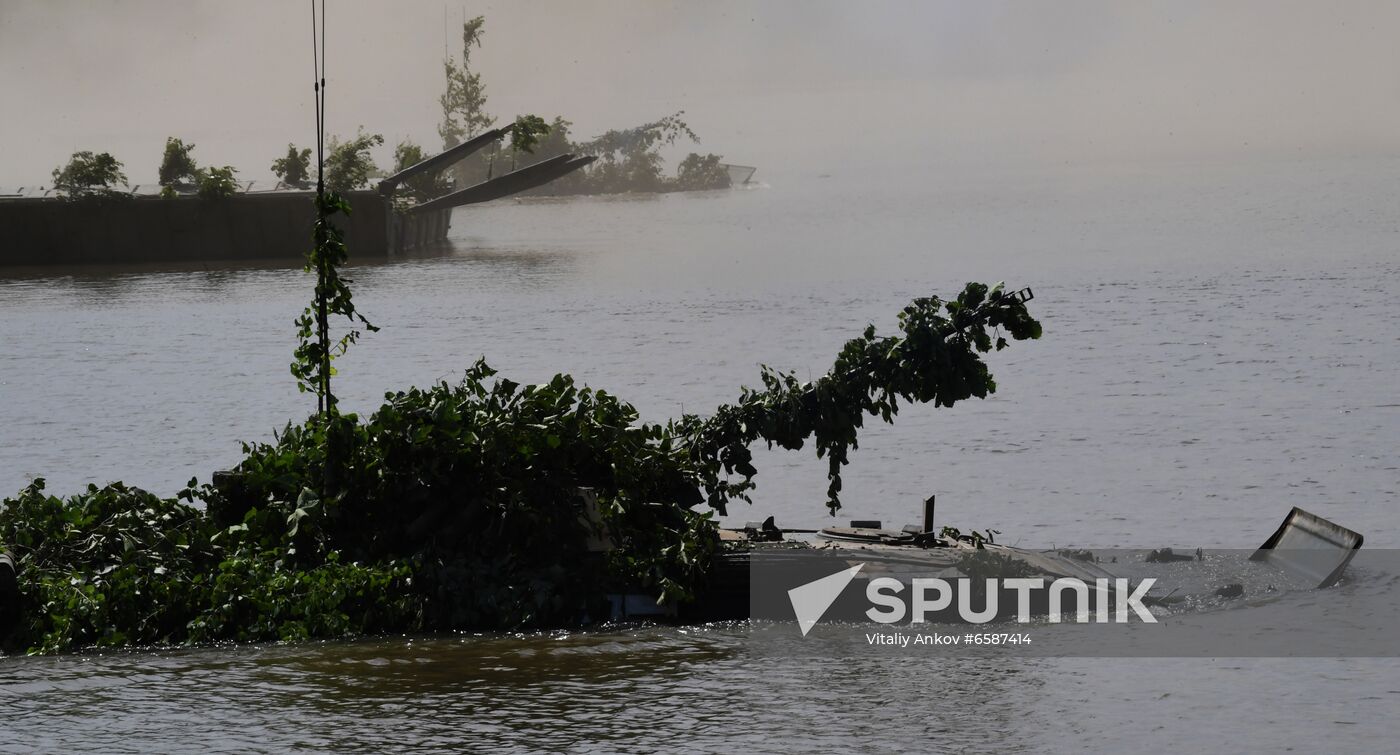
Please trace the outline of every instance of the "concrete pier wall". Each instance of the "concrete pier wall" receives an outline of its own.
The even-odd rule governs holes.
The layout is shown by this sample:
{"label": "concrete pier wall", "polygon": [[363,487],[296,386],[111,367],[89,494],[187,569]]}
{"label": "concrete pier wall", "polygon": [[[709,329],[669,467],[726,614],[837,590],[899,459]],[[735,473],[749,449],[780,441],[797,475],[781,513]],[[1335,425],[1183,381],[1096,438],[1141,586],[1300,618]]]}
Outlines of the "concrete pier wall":
{"label": "concrete pier wall", "polygon": [[[308,192],[271,192],[259,194],[241,194],[221,199],[132,197],[76,200],[27,198],[0,200],[0,265],[33,266],[135,262],[181,262],[302,259],[312,243],[313,195]],[[445,239],[449,219],[446,213],[428,213],[407,217],[393,217],[387,200],[373,191],[349,193],[352,212],[345,227],[351,257],[380,256]]]}

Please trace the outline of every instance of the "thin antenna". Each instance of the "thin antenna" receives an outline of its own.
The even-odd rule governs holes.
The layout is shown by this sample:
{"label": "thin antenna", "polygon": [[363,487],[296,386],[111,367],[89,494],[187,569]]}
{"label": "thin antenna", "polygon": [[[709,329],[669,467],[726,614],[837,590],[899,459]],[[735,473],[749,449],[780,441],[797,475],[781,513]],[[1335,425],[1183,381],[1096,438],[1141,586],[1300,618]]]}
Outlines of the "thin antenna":
{"label": "thin antenna", "polygon": [[317,153],[318,165],[321,160],[322,153],[320,144],[321,124],[319,79],[320,79],[319,62],[319,48],[316,34],[317,26],[317,17],[315,0],[311,0],[313,55],[313,102],[317,140]]}
{"label": "thin antenna", "polygon": [[325,98],[326,88],[326,53],[327,49],[326,40],[327,13],[325,4],[325,0],[321,0],[321,42],[320,53],[321,57],[320,68],[320,111],[321,115],[320,126],[323,134],[321,141],[325,141],[324,133],[327,121]]}
{"label": "thin antenna", "polygon": [[[330,346],[328,320],[328,306],[324,296],[318,296],[322,361],[321,377],[323,381],[327,415],[334,409],[334,400],[331,390]],[[322,158],[318,167],[318,176],[324,173],[324,157],[325,131],[327,118],[325,101],[326,87],[326,36],[327,16],[325,0],[321,0],[320,93],[319,103],[322,152]],[[328,221],[324,201],[324,185],[318,178],[318,203],[319,225],[324,229]],[[328,287],[330,262],[321,258],[318,285],[322,287]],[[318,241],[318,247],[325,239],[324,235]]]}
{"label": "thin antenna", "polygon": [[[313,90],[316,119],[318,176],[317,185],[315,240],[318,251],[325,244],[327,219],[324,178],[325,149],[325,131],[326,7],[322,0],[319,18],[320,43],[317,39],[318,25],[316,0],[311,0],[313,55]],[[320,353],[318,403],[318,415],[326,415],[333,409],[334,401],[330,389],[328,318],[327,304],[321,292],[326,285],[328,274],[326,261],[318,253],[312,258],[317,260],[317,318]]]}

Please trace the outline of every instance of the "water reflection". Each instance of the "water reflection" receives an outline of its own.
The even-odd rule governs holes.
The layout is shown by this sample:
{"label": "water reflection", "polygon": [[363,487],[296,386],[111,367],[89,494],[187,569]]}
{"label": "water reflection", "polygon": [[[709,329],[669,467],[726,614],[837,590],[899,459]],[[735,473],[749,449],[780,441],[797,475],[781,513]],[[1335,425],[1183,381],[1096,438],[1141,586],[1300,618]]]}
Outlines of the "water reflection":
{"label": "water reflection", "polygon": [[319,646],[313,649],[287,648],[286,652],[258,660],[256,673],[279,675],[291,673],[324,693],[346,700],[361,696],[455,693],[466,689],[497,690],[580,683],[610,684],[636,678],[683,679],[694,666],[731,661],[741,652],[733,641],[740,630],[697,628],[674,632],[652,628],[635,629],[566,634],[560,633],[408,639],[401,641],[371,641]]}
{"label": "water reflection", "polygon": [[[61,302],[99,309],[168,295],[183,300],[218,300],[255,285],[259,296],[309,288],[310,282],[299,260],[264,260],[256,261],[194,263],[143,263],[49,267],[0,267],[0,292],[9,306],[50,305]],[[456,240],[400,255],[369,259],[352,257],[347,266],[349,276],[370,280],[397,279],[424,270],[433,275],[466,275],[478,285],[517,285],[565,280],[579,273],[576,254],[559,249],[503,248],[486,246],[479,240]]]}
{"label": "water reflection", "polygon": [[521,247],[506,248],[490,246],[477,240],[451,240],[439,253],[430,255],[411,254],[402,256],[401,261],[407,264],[422,260],[430,260],[432,264],[444,266],[468,265],[472,274],[487,282],[511,282],[525,284],[557,281],[577,277],[579,273],[579,260],[576,252],[562,250]]}
{"label": "water reflection", "polygon": [[6,661],[14,673],[0,683],[11,717],[10,740],[43,749],[64,749],[79,742],[86,748],[161,751],[324,748],[340,751],[382,751],[407,745],[513,751],[600,749],[618,752],[695,751],[798,751],[815,744],[897,749],[916,743],[941,749],[969,736],[980,746],[1011,747],[1024,729],[1025,705],[1046,683],[1032,663],[1010,668],[949,659],[932,668],[889,656],[858,662],[777,661],[752,654],[743,625],[716,625],[683,629],[640,627],[595,633],[382,640],[290,646],[260,646]]}

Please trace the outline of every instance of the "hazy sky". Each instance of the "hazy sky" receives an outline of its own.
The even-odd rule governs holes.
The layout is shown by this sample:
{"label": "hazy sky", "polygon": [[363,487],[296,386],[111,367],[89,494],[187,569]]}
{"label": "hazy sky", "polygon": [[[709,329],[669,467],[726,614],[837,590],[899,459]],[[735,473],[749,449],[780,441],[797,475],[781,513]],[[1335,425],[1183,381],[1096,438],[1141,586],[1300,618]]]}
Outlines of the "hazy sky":
{"label": "hazy sky", "polygon": [[[1039,161],[1089,163],[1126,160],[1271,158],[1280,155],[1397,154],[1400,143],[1400,3],[1392,2],[943,2],[479,2],[330,0],[328,100],[330,130],[349,135],[360,124],[393,142],[407,138],[435,147],[445,39],[457,51],[463,15],[486,15],[485,45],[473,57],[488,86],[488,109],[502,119],[525,112],[568,117],[583,136],[650,120],[680,109],[704,141],[700,149],[763,168],[766,176],[914,165]],[[313,135],[309,4],[296,0],[213,2],[0,0],[0,186],[41,182],[75,150],[110,151],[123,161],[133,183],[153,180],[166,135],[193,141],[200,164],[234,164],[245,178],[268,177],[270,162],[292,141],[308,146]]]}

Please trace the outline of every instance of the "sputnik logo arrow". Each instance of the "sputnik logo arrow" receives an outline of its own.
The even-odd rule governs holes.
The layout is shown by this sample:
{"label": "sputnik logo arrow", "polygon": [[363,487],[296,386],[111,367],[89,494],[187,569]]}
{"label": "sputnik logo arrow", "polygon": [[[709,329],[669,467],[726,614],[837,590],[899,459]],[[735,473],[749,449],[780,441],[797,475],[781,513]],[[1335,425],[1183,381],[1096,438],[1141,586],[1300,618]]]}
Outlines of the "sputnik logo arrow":
{"label": "sputnik logo arrow", "polygon": [[791,589],[788,593],[801,633],[805,637],[811,629],[821,618],[864,565],[863,563]]}

